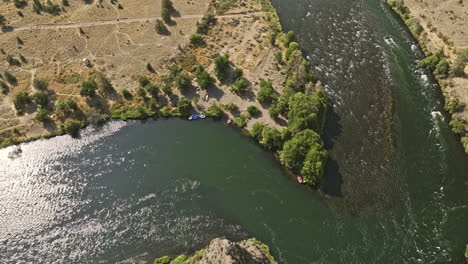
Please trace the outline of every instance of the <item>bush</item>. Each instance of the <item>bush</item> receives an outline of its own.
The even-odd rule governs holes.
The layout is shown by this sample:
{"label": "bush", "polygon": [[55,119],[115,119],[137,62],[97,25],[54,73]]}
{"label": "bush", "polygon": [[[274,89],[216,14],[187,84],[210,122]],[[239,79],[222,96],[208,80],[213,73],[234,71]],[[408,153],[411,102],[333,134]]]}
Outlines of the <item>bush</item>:
{"label": "bush", "polygon": [[16,93],[13,98],[13,103],[16,109],[17,110],[21,113],[27,105],[32,103],[32,102],[31,98],[27,92],[24,91]]}
{"label": "bush", "polygon": [[244,78],[241,78],[236,81],[235,81],[233,85],[232,85],[230,90],[234,93],[240,96],[241,95],[246,92],[249,86],[249,85],[248,81]]}
{"label": "bush", "polygon": [[455,77],[463,77],[464,75],[464,70],[466,62],[465,63],[461,55],[458,55],[453,64],[451,68],[451,75]]}
{"label": "bush", "polygon": [[199,65],[195,67],[195,71],[197,80],[197,82],[200,86],[202,89],[206,89],[213,85],[215,81],[213,77],[207,72],[206,71],[202,65]]}
{"label": "bush", "polygon": [[174,264],[182,264],[186,261],[184,260],[187,260],[187,256],[183,255],[181,255],[179,256],[169,263]]}
{"label": "bush", "polygon": [[448,113],[452,114],[456,112],[462,111],[464,107],[464,104],[457,98],[447,98],[444,108]]}
{"label": "bush", "polygon": [[180,90],[184,90],[190,87],[191,85],[191,79],[187,72],[182,72],[178,74],[175,79],[175,83],[176,87]]}
{"label": "bush", "polygon": [[48,86],[48,83],[44,80],[38,79],[34,79],[33,83],[33,87],[38,90],[43,90],[41,91],[47,90]]}
{"label": "bush", "polygon": [[7,84],[4,82],[0,80],[0,87],[2,91],[3,94],[7,94],[9,92],[9,88]]}
{"label": "bush", "polygon": [[154,97],[156,97],[157,96],[159,92],[159,88],[155,85],[150,83],[151,84],[146,85],[145,88],[148,92],[149,93]]}
{"label": "bush", "polygon": [[162,8],[161,13],[162,20],[166,23],[172,22],[171,21],[171,12],[170,10],[166,8]]}
{"label": "bush", "polygon": [[219,55],[215,58],[214,63],[215,61],[215,74],[218,79],[218,80],[223,81],[225,78],[230,68],[230,65],[229,58],[228,54],[222,55],[224,56]]}
{"label": "bush", "polygon": [[36,115],[35,119],[39,121],[44,123],[50,120],[50,118],[49,118],[47,109],[43,108],[40,108],[36,114]]}
{"label": "bush", "polygon": [[284,42],[285,40],[285,46],[288,47],[289,47],[290,43],[293,42],[297,42],[297,39],[295,33],[292,31],[288,31],[285,35]]}
{"label": "bush", "polygon": [[438,64],[437,64],[435,69],[434,72],[435,77],[439,79],[443,79],[447,78],[450,70],[450,66],[447,60],[445,59],[441,59]]}
{"label": "bush", "polygon": [[140,87],[144,87],[150,83],[150,82],[146,76],[140,75],[138,78],[138,82],[140,86]]}
{"label": "bush", "polygon": [[157,19],[155,25],[155,29],[158,34],[163,35],[168,35],[170,33],[163,21],[159,19]]}
{"label": "bush", "polygon": [[266,126],[262,131],[260,143],[262,145],[266,148],[271,151],[276,151],[282,147],[283,143],[281,132],[274,128]]}
{"label": "bush", "polygon": [[245,115],[241,115],[235,118],[234,119],[234,124],[239,127],[242,128],[246,127],[248,119]]}
{"label": "bush", "polygon": [[197,28],[196,33],[205,35],[209,33],[210,27],[216,23],[216,17],[212,14],[205,14],[200,23],[197,23]]}
{"label": "bush", "polygon": [[17,59],[11,56],[12,55],[7,55],[6,60],[10,66],[20,66],[21,64],[21,62]]}
{"label": "bush", "polygon": [[80,95],[84,97],[88,96],[89,97],[94,97],[96,94],[96,83],[92,80],[87,80],[82,82],[80,91]]}
{"label": "bush", "polygon": [[17,79],[17,78],[7,71],[5,71],[4,74],[3,74],[7,82],[12,85],[16,86],[18,82]]}
{"label": "bush", "polygon": [[64,128],[65,132],[71,135],[76,135],[81,127],[84,125],[81,121],[73,119],[67,119],[64,124]]}
{"label": "bush", "polygon": [[199,46],[204,44],[204,38],[201,34],[195,33],[191,35],[189,39],[191,44],[195,46]]}
{"label": "bush", "polygon": [[256,116],[260,114],[261,112],[255,105],[251,105],[247,107],[247,112],[252,116]]}
{"label": "bush", "polygon": [[213,103],[206,111],[206,115],[215,119],[221,119],[224,114],[221,108],[215,103]]}
{"label": "bush", "polygon": [[462,121],[458,120],[453,120],[449,122],[451,129],[453,132],[454,133],[461,136],[465,133],[464,124]]}
{"label": "bush", "polygon": [[73,112],[75,112],[79,110],[76,102],[72,100],[59,100],[56,102],[55,109],[55,114],[58,115],[64,115],[62,116],[67,117]]}
{"label": "bush", "polygon": [[37,92],[32,96],[35,103],[44,108],[49,104],[49,100],[48,95],[46,92],[40,91],[38,92]]}
{"label": "bush", "polygon": [[266,125],[260,122],[255,122],[252,127],[250,131],[249,132],[252,137],[257,141],[260,141],[262,138],[262,134],[263,130],[266,126]]}
{"label": "bush", "polygon": [[260,90],[257,95],[257,100],[262,104],[270,104],[274,101],[276,101],[277,97],[274,90],[272,86],[272,82],[261,79],[260,80]]}
{"label": "bush", "polygon": [[178,100],[177,105],[178,112],[179,112],[181,116],[189,116],[192,110],[192,105],[190,100],[184,97],[182,97]]}
{"label": "bush", "polygon": [[235,70],[234,68],[233,75],[233,79],[236,80],[241,79],[239,78],[243,77],[243,70],[238,68],[236,68]]}
{"label": "bush", "polygon": [[173,4],[171,0],[162,0],[161,3],[162,8],[165,8],[172,12],[173,10],[174,12],[174,9]]}
{"label": "bush", "polygon": [[232,113],[238,112],[239,110],[238,106],[236,104],[232,103],[227,103],[229,104],[225,104],[224,107],[227,110]]}
{"label": "bush", "polygon": [[275,105],[272,105],[269,110],[269,114],[271,118],[276,119],[278,118],[280,113],[278,109],[278,107],[275,103]]}
{"label": "bush", "polygon": [[126,99],[130,100],[133,96],[131,92],[128,90],[124,88],[122,91],[122,96]]}
{"label": "bush", "polygon": [[146,98],[146,90],[144,88],[140,87],[137,89],[137,92],[138,96],[143,97],[141,98]]}
{"label": "bush", "polygon": [[164,257],[156,258],[153,262],[153,264],[168,264],[170,261],[170,257],[166,256],[162,256]]}
{"label": "bush", "polygon": [[275,59],[277,63],[281,64],[283,62],[282,57],[282,53],[281,51],[277,51],[275,54]]}
{"label": "bush", "polygon": [[428,56],[420,61],[419,64],[420,66],[425,68],[430,71],[433,72],[436,68],[441,59],[439,54],[437,53],[429,56]]}

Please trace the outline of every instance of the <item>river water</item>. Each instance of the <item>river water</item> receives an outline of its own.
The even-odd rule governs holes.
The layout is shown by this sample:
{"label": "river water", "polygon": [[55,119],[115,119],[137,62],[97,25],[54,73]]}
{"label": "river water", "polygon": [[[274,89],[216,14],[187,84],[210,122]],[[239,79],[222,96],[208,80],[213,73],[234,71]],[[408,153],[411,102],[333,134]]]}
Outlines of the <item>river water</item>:
{"label": "river water", "polygon": [[332,105],[327,121],[324,138],[331,157],[326,169],[326,180],[318,192],[299,185],[283,171],[274,158],[236,130],[218,122],[204,121],[161,120],[144,122],[111,122],[103,127],[86,129],[78,140],[65,136],[23,144],[21,153],[13,153],[11,148],[0,150],[0,263],[111,263],[147,252],[158,254],[174,254],[191,251],[203,246],[213,237],[224,236],[235,240],[254,236],[269,244],[275,257],[282,263],[461,263],[464,246],[468,241],[468,164],[461,147],[448,128],[438,89],[432,79],[417,67],[418,53],[410,36],[402,25],[379,0],[273,0],[285,30],[295,30],[302,46],[331,97]]}

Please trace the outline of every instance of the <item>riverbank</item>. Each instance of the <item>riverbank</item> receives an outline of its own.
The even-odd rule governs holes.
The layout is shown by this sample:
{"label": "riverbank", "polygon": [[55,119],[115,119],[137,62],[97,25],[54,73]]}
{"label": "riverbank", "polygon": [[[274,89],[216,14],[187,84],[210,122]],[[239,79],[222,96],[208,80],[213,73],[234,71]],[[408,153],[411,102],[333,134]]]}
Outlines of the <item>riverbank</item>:
{"label": "riverbank", "polygon": [[238,242],[233,242],[226,239],[216,238],[211,241],[207,247],[199,250],[192,254],[188,255],[164,256],[153,259],[149,259],[146,255],[136,257],[119,262],[117,264],[133,264],[137,263],[142,264],[225,264],[245,263],[258,264],[276,264],[278,263],[271,254],[268,246],[254,238],[249,239]]}
{"label": "riverbank", "polygon": [[468,79],[467,75],[468,49],[468,36],[465,31],[468,25],[468,20],[465,18],[468,11],[468,6],[461,1],[450,1],[446,3],[442,3],[438,1],[428,0],[421,1],[409,0],[402,1],[398,0],[387,0],[387,2],[394,11],[398,14],[408,27],[413,36],[419,43],[421,49],[424,53],[425,57],[419,64],[433,74],[442,90],[445,100],[445,109],[452,117],[450,124],[452,131],[460,138],[466,153],[468,153],[468,107]]}
{"label": "riverbank", "polygon": [[[185,119],[192,113],[199,112],[215,119],[229,120],[239,128],[246,129],[259,143],[272,152],[278,152],[281,163],[296,174],[302,174],[306,181],[313,184],[321,178],[327,155],[320,137],[324,122],[327,104],[326,96],[316,81],[308,61],[304,59],[293,32],[283,33],[278,17],[270,2],[265,0],[257,1],[217,1],[207,5],[200,21],[177,10],[188,10],[181,2],[173,1],[174,17],[165,23],[156,19],[155,32],[145,32],[164,40],[168,37],[174,55],[160,58],[153,62],[149,60],[129,65],[117,65],[105,54],[100,55],[103,44],[94,53],[87,40],[85,49],[96,58],[82,61],[75,58],[72,63],[78,64],[76,71],[59,69],[46,76],[38,71],[50,71],[56,66],[32,65],[23,62],[18,65],[4,65],[10,69],[4,73],[6,80],[10,73],[18,72],[15,84],[8,85],[8,90],[1,100],[5,109],[2,113],[4,119],[19,119],[5,124],[1,131],[1,147],[42,137],[48,137],[65,133],[76,134],[80,128],[111,119],[143,119],[151,117],[180,117]],[[129,47],[127,51],[117,47],[124,56],[145,46],[126,32],[129,44],[140,48]],[[87,22],[89,27],[76,29],[86,38],[91,39],[87,34],[103,25]],[[12,34],[23,41],[25,30],[2,33],[3,38]],[[49,29],[39,27],[39,31],[50,34]],[[5,60],[11,58],[9,49],[5,54]],[[150,55],[140,51],[141,59]],[[117,30],[124,26],[115,21]],[[32,75],[19,75],[28,70]],[[62,30],[69,31],[70,23]],[[299,144],[306,144],[306,148],[299,148]]]}

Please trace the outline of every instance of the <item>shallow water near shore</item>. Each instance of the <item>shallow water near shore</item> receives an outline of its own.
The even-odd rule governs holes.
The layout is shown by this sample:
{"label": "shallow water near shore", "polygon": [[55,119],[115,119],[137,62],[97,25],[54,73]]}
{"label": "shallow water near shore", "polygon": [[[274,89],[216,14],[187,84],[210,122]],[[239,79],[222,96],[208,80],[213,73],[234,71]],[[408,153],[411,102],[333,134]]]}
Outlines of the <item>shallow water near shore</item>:
{"label": "shallow water near shore", "polygon": [[331,98],[332,105],[327,121],[324,138],[330,152],[325,181],[318,192],[297,184],[281,167],[271,154],[258,147],[252,140],[222,123],[205,120],[190,122],[176,119],[141,122],[111,122],[99,129],[88,127],[77,140],[64,136],[22,144],[22,152],[12,156],[12,147],[0,151],[0,263],[111,263],[146,252],[175,254],[204,247],[211,238],[222,236],[236,240],[254,236],[269,245],[276,259],[283,263],[460,263],[468,234],[468,211],[467,160],[460,145],[450,132],[442,107],[439,89],[416,65],[419,54],[410,48],[414,44],[402,24],[378,0],[301,0],[295,1],[273,0],[285,30],[295,30],[300,43]]}

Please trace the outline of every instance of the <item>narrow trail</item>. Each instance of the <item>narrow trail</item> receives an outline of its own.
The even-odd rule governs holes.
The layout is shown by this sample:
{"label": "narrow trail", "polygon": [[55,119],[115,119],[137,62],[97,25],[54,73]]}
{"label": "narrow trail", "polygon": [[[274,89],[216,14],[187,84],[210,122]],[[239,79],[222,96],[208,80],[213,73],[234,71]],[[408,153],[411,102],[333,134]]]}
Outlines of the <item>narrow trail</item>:
{"label": "narrow trail", "polygon": [[[3,33],[7,33],[12,32],[30,30],[40,30],[63,29],[68,29],[89,27],[109,25],[115,25],[123,23],[134,23],[138,22],[140,23],[150,21],[154,21],[162,18],[159,16],[155,16],[153,17],[129,18],[120,18],[109,20],[105,20],[89,22],[85,22],[62,24],[48,24],[36,25],[20,27],[11,27],[4,29]],[[265,13],[266,12],[257,12],[233,13],[231,14],[217,15],[216,18],[228,18],[243,17],[252,15],[256,15]],[[175,20],[179,19],[183,19],[202,18],[205,14],[192,14],[188,15],[183,15],[175,18]]]}

